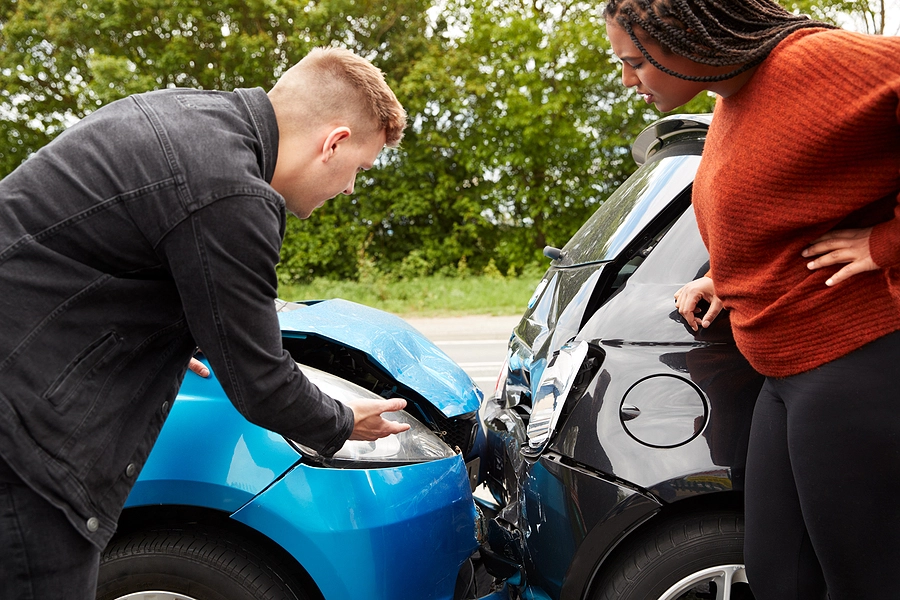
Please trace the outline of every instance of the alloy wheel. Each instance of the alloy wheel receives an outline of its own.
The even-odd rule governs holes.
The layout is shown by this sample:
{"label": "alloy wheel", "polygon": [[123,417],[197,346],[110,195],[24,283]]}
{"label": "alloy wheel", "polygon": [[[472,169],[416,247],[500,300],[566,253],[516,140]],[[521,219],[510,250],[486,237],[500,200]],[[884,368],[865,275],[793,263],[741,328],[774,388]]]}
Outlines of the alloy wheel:
{"label": "alloy wheel", "polygon": [[[679,581],[663,593],[659,600],[681,600],[715,598],[715,600],[734,600],[747,597],[747,580],[744,564],[730,564],[711,567],[694,573]],[[744,589],[734,595],[736,585]]]}

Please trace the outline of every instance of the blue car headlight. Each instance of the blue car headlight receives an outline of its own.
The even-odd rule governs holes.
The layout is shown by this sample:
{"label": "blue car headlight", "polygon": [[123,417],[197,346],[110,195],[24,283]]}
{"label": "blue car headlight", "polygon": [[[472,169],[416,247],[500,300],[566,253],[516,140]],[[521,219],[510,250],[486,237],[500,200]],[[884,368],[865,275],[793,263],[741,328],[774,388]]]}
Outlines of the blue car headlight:
{"label": "blue car headlight", "polygon": [[[409,424],[411,429],[399,434],[394,434],[375,441],[347,441],[339,451],[331,458],[323,457],[313,450],[293,440],[288,440],[304,456],[321,465],[331,467],[371,468],[427,462],[455,456],[454,451],[435,434],[422,423],[404,411],[384,413],[384,419]],[[305,375],[322,391],[338,401],[344,402],[353,398],[366,398],[378,400],[385,400],[381,396],[341,378],[308,366],[300,365]]]}

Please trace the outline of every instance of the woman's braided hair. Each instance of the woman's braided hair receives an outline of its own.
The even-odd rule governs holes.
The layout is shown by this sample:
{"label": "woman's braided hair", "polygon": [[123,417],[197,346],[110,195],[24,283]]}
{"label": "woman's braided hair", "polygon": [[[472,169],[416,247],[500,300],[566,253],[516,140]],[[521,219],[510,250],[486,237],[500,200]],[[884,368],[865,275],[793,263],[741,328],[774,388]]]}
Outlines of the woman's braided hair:
{"label": "woman's braided hair", "polygon": [[[796,30],[812,27],[834,27],[802,15],[792,14],[772,0],[608,0],[603,16],[620,24],[648,62],[661,71],[684,80],[711,82],[729,79],[761,63],[780,41]],[[635,25],[642,29],[665,49],[695,62],[715,66],[739,65],[736,69],[720,75],[708,76],[690,76],[673,71],[659,64],[641,43],[634,31]]]}

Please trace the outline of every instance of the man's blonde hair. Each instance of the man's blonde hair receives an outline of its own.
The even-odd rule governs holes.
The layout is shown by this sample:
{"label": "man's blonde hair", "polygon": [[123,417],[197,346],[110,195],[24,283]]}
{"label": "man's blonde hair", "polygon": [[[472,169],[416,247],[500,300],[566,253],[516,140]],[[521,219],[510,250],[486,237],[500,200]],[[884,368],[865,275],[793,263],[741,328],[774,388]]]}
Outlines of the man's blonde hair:
{"label": "man's blonde hair", "polygon": [[334,47],[322,47],[314,49],[283,75],[269,93],[273,101],[293,106],[297,110],[292,110],[294,125],[299,127],[318,122],[338,123],[348,121],[356,129],[368,135],[384,130],[387,146],[396,147],[402,138],[406,123],[406,112],[386,82],[383,73],[369,61],[346,49]]}

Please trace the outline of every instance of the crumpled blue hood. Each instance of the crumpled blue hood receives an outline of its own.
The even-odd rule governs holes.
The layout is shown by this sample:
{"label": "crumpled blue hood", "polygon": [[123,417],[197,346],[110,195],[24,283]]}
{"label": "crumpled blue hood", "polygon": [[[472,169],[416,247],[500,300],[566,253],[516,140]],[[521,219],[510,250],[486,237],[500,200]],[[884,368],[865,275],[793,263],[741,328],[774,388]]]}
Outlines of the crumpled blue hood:
{"label": "crumpled blue hood", "polygon": [[298,309],[279,313],[282,332],[315,335],[361,351],[398,381],[419,393],[446,416],[451,417],[477,410],[484,395],[469,376],[447,355],[413,327],[395,315],[342,299],[332,299],[308,304]]}

